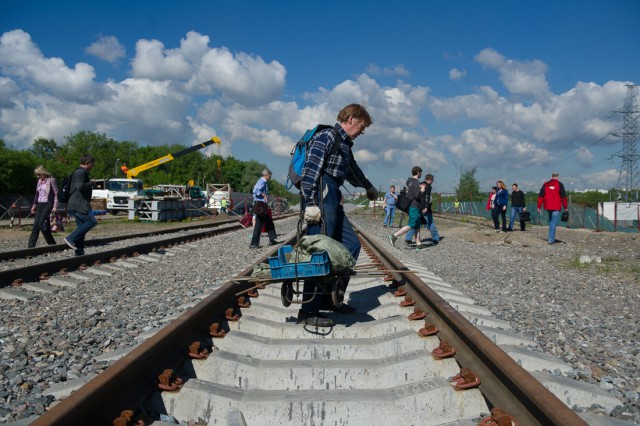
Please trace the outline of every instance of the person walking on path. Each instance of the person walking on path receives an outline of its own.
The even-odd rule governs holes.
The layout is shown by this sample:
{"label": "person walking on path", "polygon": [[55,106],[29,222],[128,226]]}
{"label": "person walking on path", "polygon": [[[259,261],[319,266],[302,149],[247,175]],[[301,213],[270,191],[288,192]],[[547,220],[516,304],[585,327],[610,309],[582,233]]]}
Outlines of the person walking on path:
{"label": "person walking on path", "polygon": [[[426,181],[419,182],[420,188],[420,192],[418,197],[419,203],[418,212],[419,210],[419,216],[420,226],[426,225],[426,220],[425,215],[427,210],[426,189]],[[408,246],[412,246],[415,248],[416,243],[420,244],[422,242],[417,240],[415,237],[415,229],[409,229],[405,235],[405,242]]]}
{"label": "person walking on path", "polygon": [[407,179],[407,187],[406,196],[412,200],[409,209],[409,217],[408,224],[403,227],[395,233],[388,236],[391,245],[395,247],[395,243],[400,236],[405,234],[411,230],[413,230],[415,235],[416,251],[418,251],[424,248],[420,238],[420,227],[421,223],[420,218],[421,196],[419,180],[422,174],[422,169],[415,165],[412,169],[412,176]]}
{"label": "person walking on path", "polygon": [[509,231],[513,231],[513,227],[515,219],[517,214],[519,219],[520,225],[520,230],[525,232],[525,221],[520,218],[520,214],[523,212],[526,212],[526,206],[525,195],[523,191],[519,189],[518,183],[512,183],[511,204],[511,208],[509,226]]}
{"label": "person walking on path", "polygon": [[501,216],[502,222],[501,229],[497,228],[499,232],[507,232],[506,215],[507,208],[508,202],[508,191],[503,181],[499,180],[496,185],[498,189],[496,194],[495,203],[495,208],[497,209],[496,216]]}
{"label": "person walking on path", "polygon": [[42,164],[33,171],[38,178],[34,200],[31,210],[31,214],[35,214],[33,227],[28,242],[28,248],[35,247],[41,231],[48,245],[55,245],[56,242],[53,236],[50,221],[50,216],[52,212],[56,212],[58,204],[58,188],[56,179],[47,170]]}
{"label": "person walking on path", "polygon": [[426,220],[425,228],[429,230],[431,234],[432,244],[437,245],[440,241],[440,234],[439,234],[433,219],[432,202],[432,184],[435,177],[431,174],[427,174],[424,181],[426,185],[425,190],[425,196],[426,212],[422,212],[423,216]]}
{"label": "person walking on path", "polygon": [[268,235],[269,241],[269,245],[276,245],[280,243],[276,239],[277,235],[273,221],[269,213],[268,200],[268,181],[272,178],[272,173],[270,169],[264,169],[261,176],[256,183],[253,189],[255,222],[250,248],[255,249],[260,248],[259,244],[263,225]]}
{"label": "person walking on path", "polygon": [[553,172],[551,179],[543,184],[540,190],[537,203],[537,209],[540,214],[542,206],[547,211],[549,219],[548,244],[554,244],[558,241],[555,239],[557,223],[560,217],[562,209],[567,209],[567,199],[564,185],[559,180],[559,172]]}
{"label": "person walking on path", "polygon": [[383,223],[383,227],[388,227],[386,226],[392,227],[394,222],[394,218],[396,207],[395,205],[397,201],[397,196],[395,193],[395,186],[391,184],[389,191],[385,194],[384,198],[384,202],[385,218]]}
{"label": "person walking on path", "polygon": [[[364,106],[357,104],[349,104],[337,114],[337,123],[331,128],[326,128],[316,133],[308,143],[306,161],[302,172],[301,187],[305,221],[308,223],[307,235],[324,234],[343,244],[356,261],[359,256],[361,245],[353,228],[344,211],[340,188],[347,180],[352,186],[365,188],[368,199],[372,201],[378,197],[378,192],[361,170],[354,157],[352,150],[356,138],[365,133],[365,129],[372,124],[372,119]],[[330,297],[321,293],[319,298],[313,296],[318,283],[313,280],[305,280],[303,291],[303,302],[298,313],[297,323],[311,326],[328,327],[333,326],[333,321],[319,312],[328,307],[340,313],[349,314],[356,312],[354,307],[344,304],[339,308],[327,306]],[[342,282],[345,290],[349,281],[348,277]],[[339,144],[338,149],[334,150],[335,144]]]}
{"label": "person walking on path", "polygon": [[497,196],[498,188],[497,186],[493,186],[490,191],[490,193],[487,202],[486,209],[490,211],[491,217],[493,221],[494,229],[498,230],[500,229],[499,220],[499,210],[495,207],[497,206],[496,201]]}
{"label": "person walking on path", "polygon": [[95,164],[95,159],[91,154],[86,154],[81,157],[79,167],[74,171],[71,179],[70,194],[69,201],[67,205],[68,217],[75,217],[76,229],[64,239],[65,243],[71,248],[75,250],[75,255],[80,256],[85,254],[85,236],[91,229],[97,225],[97,221],[91,211],[91,202],[92,190],[96,180],[91,180],[89,174]]}

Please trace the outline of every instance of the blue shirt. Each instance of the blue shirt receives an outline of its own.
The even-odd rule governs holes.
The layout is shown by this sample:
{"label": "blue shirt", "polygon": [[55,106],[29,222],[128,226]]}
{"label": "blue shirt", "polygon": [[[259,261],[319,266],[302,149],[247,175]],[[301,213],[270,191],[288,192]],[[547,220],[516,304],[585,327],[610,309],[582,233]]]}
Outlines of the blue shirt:
{"label": "blue shirt", "polygon": [[[371,184],[359,167],[354,158],[352,151],[353,141],[337,122],[334,129],[326,129],[317,133],[308,144],[306,152],[305,165],[302,173],[301,188],[307,205],[315,206],[317,202],[316,197],[318,191],[321,174],[326,174],[332,177],[338,185],[342,185],[345,180],[355,187],[370,188]],[[333,154],[328,156],[337,140],[336,136],[338,132],[342,140],[340,150]]]}
{"label": "blue shirt", "polygon": [[391,192],[387,192],[384,197],[385,204],[390,206],[394,206],[396,204],[396,200],[397,194],[394,193],[392,196]]}
{"label": "blue shirt", "polygon": [[256,183],[253,189],[253,197],[254,201],[261,201],[265,202],[264,195],[268,195],[268,189],[267,180],[263,177],[261,177]]}

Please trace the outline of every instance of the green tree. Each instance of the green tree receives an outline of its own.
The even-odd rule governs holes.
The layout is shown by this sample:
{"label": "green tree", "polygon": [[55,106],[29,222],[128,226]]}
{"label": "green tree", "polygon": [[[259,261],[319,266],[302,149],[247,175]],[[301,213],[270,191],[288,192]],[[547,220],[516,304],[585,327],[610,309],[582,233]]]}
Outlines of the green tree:
{"label": "green tree", "polygon": [[[222,159],[221,170],[221,177],[222,181],[212,180],[213,183],[229,183],[234,191],[240,191],[240,187],[244,172],[245,167],[243,162],[230,156],[225,159]],[[213,158],[213,163],[217,169],[216,161],[217,161],[218,157]],[[217,176],[217,170],[216,171],[216,180]]]}
{"label": "green tree", "polygon": [[456,188],[456,192],[458,199],[462,199],[466,200],[473,199],[478,199],[483,198],[480,193],[480,185],[478,181],[475,176],[477,168],[475,167],[462,173],[460,180]]}
{"label": "green tree", "polygon": [[60,148],[57,144],[55,140],[38,137],[34,142],[30,150],[33,155],[38,158],[44,161],[56,161],[56,157]]}
{"label": "green tree", "polygon": [[5,142],[0,138],[0,163],[3,167],[0,167],[0,193],[6,194],[10,193],[19,194],[32,194],[35,192],[36,178],[33,172],[37,165],[39,160],[30,151],[21,151],[6,147]]}

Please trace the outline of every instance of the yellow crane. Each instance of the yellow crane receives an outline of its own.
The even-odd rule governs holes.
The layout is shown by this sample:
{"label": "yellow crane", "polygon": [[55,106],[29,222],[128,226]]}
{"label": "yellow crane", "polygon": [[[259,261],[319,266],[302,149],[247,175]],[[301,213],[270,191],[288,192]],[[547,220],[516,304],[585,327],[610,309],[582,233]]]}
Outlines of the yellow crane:
{"label": "yellow crane", "polygon": [[125,165],[120,168],[126,174],[128,179],[131,179],[138,175],[139,173],[171,161],[179,157],[194,151],[198,150],[215,143],[220,146],[221,142],[219,137],[215,136],[208,141],[195,145],[172,154],[168,154],[164,156],[139,166],[129,169]]}

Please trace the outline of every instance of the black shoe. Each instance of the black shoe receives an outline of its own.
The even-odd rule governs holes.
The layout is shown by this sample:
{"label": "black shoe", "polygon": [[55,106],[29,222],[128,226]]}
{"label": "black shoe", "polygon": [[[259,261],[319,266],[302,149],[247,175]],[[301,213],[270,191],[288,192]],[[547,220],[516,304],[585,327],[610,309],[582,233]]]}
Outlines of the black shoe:
{"label": "black shoe", "polygon": [[417,244],[414,242],[409,240],[405,240],[405,244],[409,246],[414,246]]}
{"label": "black shoe", "polygon": [[335,324],[332,320],[318,313],[315,314],[311,313],[304,313],[300,312],[298,316],[297,324],[302,324],[317,327],[331,327]]}
{"label": "black shoe", "polygon": [[250,245],[250,249],[258,249],[262,247],[255,245]]}
{"label": "black shoe", "polygon": [[343,303],[340,307],[335,307],[335,306],[331,308],[332,311],[341,314],[346,314],[344,315],[354,314],[357,312],[356,308],[347,304]]}
{"label": "black shoe", "polygon": [[275,240],[270,240],[269,243],[270,246],[272,246],[280,244],[282,242]]}
{"label": "black shoe", "polygon": [[75,255],[77,256],[81,256],[85,255],[85,253],[84,249],[76,249],[75,251]]}

